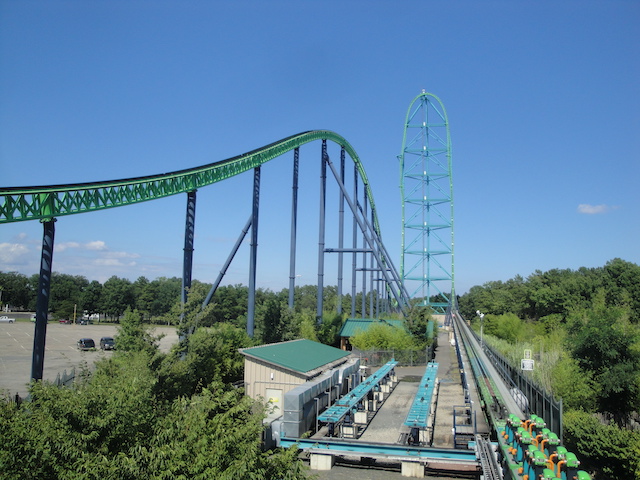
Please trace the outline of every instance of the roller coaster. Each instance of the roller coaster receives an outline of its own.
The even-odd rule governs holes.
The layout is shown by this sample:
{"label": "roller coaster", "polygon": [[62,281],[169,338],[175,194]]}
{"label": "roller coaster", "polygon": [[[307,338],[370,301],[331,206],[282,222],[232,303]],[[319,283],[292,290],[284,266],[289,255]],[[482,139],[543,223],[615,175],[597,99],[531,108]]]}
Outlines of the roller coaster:
{"label": "roller coaster", "polygon": [[[182,287],[184,303],[191,283],[194,246],[196,190],[253,170],[252,208],[250,216],[209,295],[209,300],[246,235],[251,231],[247,331],[252,337],[254,327],[261,166],[289,152],[293,152],[290,250],[289,303],[292,308],[296,274],[298,176],[301,146],[316,141],[321,141],[318,235],[318,274],[317,319],[321,319],[324,310],[323,299],[325,254],[338,254],[338,296],[343,295],[343,255],[352,255],[351,280],[352,317],[356,311],[357,278],[361,278],[359,287],[362,294],[361,314],[376,317],[389,310],[407,313],[410,306],[410,296],[383,243],[373,193],[363,165],[354,149],[342,136],[326,129],[300,133],[232,158],[189,169],[147,176],[100,182],[41,186],[0,188],[0,224],[39,220],[44,226],[37,302],[32,371],[32,380],[42,379],[56,218],[131,205],[182,194],[187,196],[183,258]],[[531,479],[535,478],[588,479],[586,473],[579,470],[577,458],[561,446],[558,436],[549,430],[541,418],[524,411],[509,392],[505,392],[485,355],[450,303],[447,318],[453,320],[459,358],[463,349],[470,368],[460,366],[463,387],[468,391],[467,376],[475,379],[483,407],[493,427],[494,439],[475,436],[466,443],[474,446],[485,478]],[[431,370],[420,385],[420,398],[416,399],[406,425],[413,430],[407,437],[413,439],[414,446],[368,446],[361,443],[325,441],[323,448],[328,452],[348,450],[422,461],[456,460],[465,463],[476,463],[468,454],[421,447],[433,412],[432,405],[435,379]],[[326,191],[329,172],[339,190],[338,246],[326,248]],[[337,413],[329,411],[320,420],[332,424],[340,422],[370,392],[363,390],[359,396],[352,394],[349,401],[336,407]],[[351,213],[353,230],[351,246],[345,246],[345,203]],[[327,142],[332,142],[339,150],[340,163],[336,168],[328,153]],[[350,191],[346,186],[346,155],[353,163],[353,185]],[[290,444],[300,444],[301,439],[289,439]],[[307,440],[308,448],[315,449],[313,441]],[[365,300],[370,292],[368,310]],[[453,271],[447,279],[453,281]]]}
{"label": "roller coaster", "polygon": [[579,468],[580,462],[575,454],[562,445],[560,431],[552,431],[548,426],[547,421],[539,415],[530,411],[528,401],[520,390],[502,382],[494,364],[484,350],[483,346],[460,315],[456,312],[453,324],[456,336],[456,347],[465,350],[481,400],[482,408],[492,427],[493,447],[489,447],[488,443],[478,438],[475,447],[482,462],[482,467],[485,478],[520,480],[549,479],[574,480],[590,480],[590,475]]}
{"label": "roller coaster", "polygon": [[[338,310],[341,314],[344,256],[350,254],[353,258],[351,270],[351,314],[355,317],[357,289],[362,293],[361,314],[376,317],[383,311],[409,311],[409,296],[381,238],[380,228],[373,193],[363,165],[354,149],[345,138],[332,131],[318,130],[296,134],[252,151],[224,160],[194,168],[141,177],[99,182],[42,186],[0,188],[0,224],[39,220],[43,225],[43,238],[36,312],[36,326],[32,378],[38,380],[42,378],[42,372],[54,244],[56,218],[137,204],[186,193],[187,201],[183,254],[182,299],[184,303],[192,280],[196,202],[197,190],[253,169],[252,210],[246,225],[241,233],[207,299],[211,297],[250,229],[249,295],[246,333],[253,337],[254,327],[261,166],[288,152],[293,152],[289,294],[289,306],[293,307],[297,245],[298,185],[300,147],[310,142],[321,141],[320,169],[321,173],[318,230],[318,271],[317,320],[321,320],[324,308],[323,299],[325,254],[338,254]],[[325,248],[327,176],[330,171],[340,195],[338,218],[339,232],[338,245],[334,248]],[[351,212],[353,229],[351,246],[345,246],[345,203]],[[353,162],[353,191],[349,191],[345,185],[347,177],[345,163],[347,154]],[[331,142],[340,148],[340,162],[337,168],[328,155],[327,142]],[[361,272],[360,286],[356,283]],[[368,292],[369,306],[365,303]]]}

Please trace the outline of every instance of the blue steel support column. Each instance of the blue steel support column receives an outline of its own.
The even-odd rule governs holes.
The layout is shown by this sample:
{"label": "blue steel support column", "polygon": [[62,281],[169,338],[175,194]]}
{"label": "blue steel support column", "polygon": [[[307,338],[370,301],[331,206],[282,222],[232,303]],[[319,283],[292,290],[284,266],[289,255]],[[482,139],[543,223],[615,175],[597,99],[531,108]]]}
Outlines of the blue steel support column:
{"label": "blue steel support column", "polygon": [[[374,259],[375,253],[370,254],[370,289],[369,314],[371,318],[376,318],[373,307],[374,303],[374,294],[377,294],[377,290],[374,287]],[[377,245],[375,242],[373,246],[372,244],[372,248],[375,252]],[[373,225],[373,220],[374,216],[372,210],[371,215],[372,223]]]}
{"label": "blue steel support column", "polygon": [[247,327],[247,334],[252,339],[254,335],[255,311],[256,270],[257,259],[258,233],[259,199],[260,195],[260,165],[254,169],[254,182],[253,193],[252,216],[251,237],[250,250],[250,264],[249,281],[248,304]]}
{"label": "blue steel support column", "polygon": [[[196,189],[187,193],[187,200],[184,245],[183,262],[183,270],[182,287],[181,300],[183,307],[187,300],[188,290],[190,289],[192,281],[192,274],[193,252],[195,224],[196,196]],[[181,321],[184,315],[184,310],[181,315]]]}
{"label": "blue steel support column", "polygon": [[299,165],[299,148],[294,148],[294,155],[293,174],[292,197],[291,230],[290,255],[290,270],[289,293],[288,305],[289,309],[294,309],[294,303],[295,278],[296,256],[296,246],[297,224],[298,185]]}
{"label": "blue steel support column", "polygon": [[[342,300],[343,278],[343,252],[340,251],[338,255],[338,273],[337,312],[340,316],[342,313]],[[338,244],[338,248],[342,250],[344,246],[344,193],[340,189],[339,200],[339,223]],[[340,162],[340,173],[342,182],[344,183],[345,177],[345,149],[341,147]]]}
{"label": "blue steel support column", "polygon": [[326,187],[326,168],[327,146],[326,139],[322,139],[321,168],[320,202],[319,227],[318,258],[318,276],[317,299],[317,309],[316,320],[319,325],[322,321],[323,307],[324,254],[325,240],[325,221]]}
{"label": "blue steel support column", "polygon": [[[366,309],[367,281],[366,277],[367,263],[367,255],[365,251],[363,251],[362,264],[362,295],[361,306],[362,310],[361,314],[363,319],[366,318]],[[363,198],[363,217],[366,219],[368,215],[367,212],[367,191],[364,187]],[[363,247],[367,245],[366,238],[366,234],[364,230],[362,231],[363,239]],[[357,196],[356,199],[357,202]]]}
{"label": "blue steel support column", "polygon": [[[357,281],[356,277],[357,263],[357,255],[356,251],[357,247],[357,232],[358,228],[355,211],[353,214],[353,232],[352,243],[354,251],[352,255],[352,271],[351,275],[352,281],[351,315],[352,318],[356,318],[356,297]],[[354,165],[354,194],[353,198],[357,201],[358,187],[358,174],[357,167]]]}
{"label": "blue steel support column", "polygon": [[32,369],[31,376],[32,380],[42,380],[43,376],[44,360],[50,291],[55,231],[55,219],[50,219],[43,222],[43,240],[41,258],[40,274],[37,295],[36,312],[36,316],[32,362]]}

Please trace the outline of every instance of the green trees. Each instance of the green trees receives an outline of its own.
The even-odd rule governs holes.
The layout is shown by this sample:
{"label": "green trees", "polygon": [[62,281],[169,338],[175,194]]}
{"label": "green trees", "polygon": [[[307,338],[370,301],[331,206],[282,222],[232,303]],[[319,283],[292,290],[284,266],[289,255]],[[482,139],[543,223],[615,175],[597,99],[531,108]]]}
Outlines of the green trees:
{"label": "green trees", "polygon": [[243,375],[244,357],[239,353],[239,349],[253,345],[251,341],[244,330],[227,323],[221,323],[211,327],[201,327],[192,334],[182,340],[170,353],[157,363],[158,382],[157,387],[158,395],[164,398],[173,400],[181,396],[190,396],[200,392],[208,385],[214,382],[231,383],[241,380]]}
{"label": "green trees", "polygon": [[360,350],[380,349],[381,350],[407,350],[419,348],[418,342],[414,338],[407,330],[380,322],[372,324],[366,331],[358,332],[349,339],[351,344],[356,348]]}
{"label": "green trees", "polygon": [[158,338],[153,337],[150,331],[143,325],[140,313],[136,310],[127,309],[123,317],[120,322],[120,326],[116,335],[115,339],[118,350],[135,352],[144,351],[154,354],[157,350],[156,342]]}
{"label": "green trees", "polygon": [[118,318],[124,313],[127,308],[134,308],[134,300],[130,280],[120,278],[113,276],[104,283],[102,295],[102,309],[104,313],[113,318]]}
{"label": "green trees", "polygon": [[611,413],[619,424],[624,424],[627,417],[631,412],[640,410],[640,326],[629,321],[629,308],[606,306],[604,301],[605,291],[600,291],[595,298],[591,308],[576,313],[571,319],[569,327],[569,340],[567,344],[580,367],[593,374],[595,380],[599,386],[598,403],[599,411]]}
{"label": "green trees", "polygon": [[613,259],[603,267],[595,268],[581,268],[575,271],[568,269],[554,269],[544,272],[537,270],[525,280],[519,275],[505,282],[498,281],[488,282],[481,286],[475,286],[459,298],[459,310],[466,319],[474,318],[476,309],[488,314],[500,315],[506,313],[512,313],[522,319],[538,320],[544,317],[556,314],[565,319],[574,310],[589,307],[593,298],[600,289],[606,292],[605,302],[606,306],[616,306],[629,305],[631,322],[640,323],[640,266],[620,259]]}
{"label": "green trees", "polygon": [[617,479],[640,479],[640,433],[622,429],[614,425],[608,425],[604,424],[591,414],[581,411],[568,411],[564,415],[565,435],[564,443],[570,451],[581,452],[582,463],[581,468],[590,471],[596,472],[596,478]]}
{"label": "green trees", "polygon": [[4,306],[6,304],[13,306],[24,306],[28,305],[35,290],[26,276],[16,272],[0,272],[0,284],[1,298],[0,305]]}

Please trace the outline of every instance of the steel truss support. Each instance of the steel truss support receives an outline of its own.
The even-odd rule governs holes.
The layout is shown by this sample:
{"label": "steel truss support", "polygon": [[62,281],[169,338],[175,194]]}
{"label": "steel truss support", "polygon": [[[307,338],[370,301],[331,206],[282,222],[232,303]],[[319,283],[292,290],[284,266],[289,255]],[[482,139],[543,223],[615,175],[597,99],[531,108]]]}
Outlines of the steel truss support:
{"label": "steel truss support", "polygon": [[42,380],[43,376],[44,360],[50,291],[55,231],[55,218],[51,218],[43,222],[43,240],[41,256],[40,276],[39,279],[36,304],[36,316],[32,362],[32,369],[31,376],[32,380]]}
{"label": "steel truss support", "polygon": [[444,313],[449,306],[455,303],[454,265],[453,190],[451,154],[451,144],[448,120],[444,106],[437,96],[423,92],[410,104],[405,121],[402,151],[399,156],[401,176],[402,218],[401,257],[400,274],[412,297],[420,298],[422,305],[430,305],[437,313]]}
{"label": "steel truss support", "polygon": [[[196,191],[194,190],[187,193],[187,200],[184,242],[183,265],[183,272],[182,285],[181,300],[183,307],[186,303],[189,289],[191,288],[194,244],[195,223],[196,203]],[[181,320],[184,314],[182,311]]]}
{"label": "steel truss support", "polygon": [[[362,286],[361,309],[361,315],[363,319],[367,317],[366,308],[367,284],[366,271],[367,257],[366,253],[363,253],[362,258],[362,263],[363,267],[362,272]],[[365,219],[367,218],[367,193],[365,188],[363,195],[363,199],[364,211],[362,214]],[[363,228],[362,230],[362,239],[363,245],[367,245],[366,232]],[[370,244],[371,248],[374,247]],[[355,200],[357,201],[357,197]]]}
{"label": "steel truss support", "polygon": [[[338,261],[337,309],[338,316],[342,314],[342,300],[343,278],[343,252],[339,250]],[[342,250],[344,246],[344,194],[341,189],[339,192],[339,215],[338,248]],[[345,150],[342,146],[340,156],[340,174],[341,182],[344,183],[345,177]]]}
{"label": "steel truss support", "polygon": [[324,274],[324,258],[325,236],[326,206],[326,164],[328,160],[326,139],[322,140],[320,187],[320,201],[319,224],[318,259],[318,275],[317,298],[317,305],[316,320],[319,325],[322,322],[323,310],[323,296]]}
{"label": "steel truss support", "polygon": [[290,268],[288,309],[294,309],[294,297],[296,272],[296,257],[297,235],[297,221],[298,199],[299,156],[299,148],[295,148],[294,151],[293,174],[292,189],[292,201],[291,224],[290,257]]}
{"label": "steel truss support", "polygon": [[[357,238],[358,226],[355,219],[356,215],[354,212],[353,217],[352,246],[354,251],[352,257],[352,274],[351,272],[352,284],[351,309],[351,317],[355,319],[356,313],[356,296],[357,282],[356,278],[357,260],[357,255],[356,251],[357,247]],[[354,185],[353,198],[358,199],[358,171],[356,166],[354,164]]]}
{"label": "steel truss support", "polygon": [[250,338],[253,338],[255,321],[255,302],[256,280],[257,251],[258,245],[258,224],[259,208],[260,186],[260,165],[254,169],[253,203],[252,201],[252,221],[251,232],[249,278],[248,306],[247,323],[247,333]]}

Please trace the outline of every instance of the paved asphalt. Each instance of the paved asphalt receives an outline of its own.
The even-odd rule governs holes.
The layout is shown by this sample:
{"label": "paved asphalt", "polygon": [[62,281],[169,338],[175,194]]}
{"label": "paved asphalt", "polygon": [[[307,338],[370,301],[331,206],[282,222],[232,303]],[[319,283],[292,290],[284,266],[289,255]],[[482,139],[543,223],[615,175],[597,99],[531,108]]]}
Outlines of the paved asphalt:
{"label": "paved asphalt", "polygon": [[[99,339],[104,336],[115,336],[118,326],[111,324],[69,325],[50,322],[47,326],[43,376],[43,380],[54,381],[58,375],[66,371],[70,373],[72,369],[84,366],[91,367],[96,360],[111,355],[111,351],[102,352],[99,348]],[[24,398],[27,394],[27,387],[31,377],[34,332],[35,324],[27,320],[14,323],[0,323],[0,395],[5,394],[13,396],[17,393]],[[176,328],[172,327],[155,327],[153,335],[165,334],[160,343],[160,349],[167,352],[177,340]],[[98,347],[95,351],[79,351],[76,345],[78,339],[87,337],[93,339]]]}

